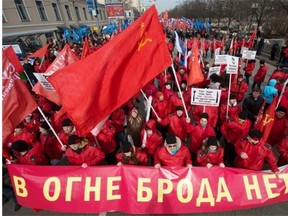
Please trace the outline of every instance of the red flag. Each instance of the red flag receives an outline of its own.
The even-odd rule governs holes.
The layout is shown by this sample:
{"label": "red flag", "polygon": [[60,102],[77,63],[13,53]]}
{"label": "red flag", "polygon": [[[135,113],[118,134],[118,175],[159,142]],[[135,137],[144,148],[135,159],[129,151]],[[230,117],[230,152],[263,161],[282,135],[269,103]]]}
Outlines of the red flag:
{"label": "red flag", "polygon": [[[72,52],[68,44],[66,44],[62,50],[58,55],[57,57],[48,68],[46,71],[44,75],[47,76],[49,76],[56,72],[58,70],[68,65],[77,61],[78,61],[78,57]],[[44,97],[58,105],[60,105],[61,104],[59,96],[55,90],[46,90],[39,81],[33,88],[32,90],[37,94],[44,96]]]}
{"label": "red flag", "polygon": [[233,55],[233,48],[234,42],[234,38],[232,38],[230,45],[229,51],[229,55]]}
{"label": "red flag", "polygon": [[276,106],[278,99],[278,95],[274,97],[273,101],[269,106],[264,116],[263,116],[259,126],[258,125],[259,130],[263,133],[263,135],[262,139],[264,143],[265,143],[268,138],[273,125],[274,120],[275,116],[275,112]]}
{"label": "red flag", "polygon": [[257,31],[257,25],[251,36],[250,37],[249,41],[248,42],[248,46],[247,46],[250,50],[253,46],[255,37],[256,37]]}
{"label": "red flag", "polygon": [[[140,91],[140,89],[165,69],[172,64],[171,58],[166,43],[162,27],[159,22],[157,12],[155,6],[151,6],[146,12],[124,31],[107,44],[105,45],[105,49],[100,49],[79,62],[69,65],[48,78],[60,96],[62,104],[69,116],[76,126],[81,135],[86,135],[102,120]],[[121,50],[116,54],[115,52]]]}
{"label": "red flag", "polygon": [[188,84],[189,86],[195,84],[202,82],[204,79],[204,78],[199,62],[199,54],[198,41],[194,40],[192,48],[191,60],[190,65],[190,71],[188,79]]}
{"label": "red flag", "polygon": [[16,71],[14,66],[9,60],[4,51],[2,54],[2,105],[3,109],[2,116],[2,143],[6,143],[7,139],[17,125],[30,113],[34,111],[37,107],[37,105],[29,91],[25,83],[20,79],[19,75]]}
{"label": "red flag", "polygon": [[32,54],[28,56],[28,58],[31,57],[41,57],[45,56],[45,55],[47,52],[49,45],[50,44],[47,44]]}
{"label": "red flag", "polygon": [[90,53],[89,49],[89,45],[87,37],[85,37],[84,44],[83,45],[81,59],[82,59],[89,55]]}
{"label": "red flag", "polygon": [[264,102],[261,107],[261,108],[258,113],[256,120],[254,124],[254,129],[261,130],[262,126],[262,120],[264,112],[264,109],[266,104],[266,100],[264,100]]}
{"label": "red flag", "polygon": [[13,46],[8,46],[7,48],[2,51],[6,53],[5,54],[9,61],[14,67],[15,69],[18,73],[22,73],[24,70],[24,69],[15,52],[13,48],[11,47]]}

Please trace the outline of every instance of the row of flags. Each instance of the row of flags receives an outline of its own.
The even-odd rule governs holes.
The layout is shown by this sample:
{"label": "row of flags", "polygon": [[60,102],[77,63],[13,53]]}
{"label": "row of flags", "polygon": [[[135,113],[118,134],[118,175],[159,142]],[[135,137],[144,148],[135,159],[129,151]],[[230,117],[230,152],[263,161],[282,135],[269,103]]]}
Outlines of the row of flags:
{"label": "row of flags", "polygon": [[172,18],[167,19],[161,18],[161,22],[165,28],[182,29],[184,30],[189,29],[193,29],[197,31],[199,30],[210,29],[211,29],[211,23],[210,21],[206,21],[202,19],[197,19],[193,20],[184,17],[180,18],[176,18],[178,19]]}
{"label": "row of flags", "polygon": [[77,28],[71,28],[71,32],[66,26],[64,29],[63,38],[65,42],[69,41],[69,39],[73,38],[73,42],[78,43],[82,41],[84,37],[88,36],[89,32],[89,28],[86,26],[80,26],[76,29]]}
{"label": "row of flags", "polygon": [[131,26],[132,20],[124,20],[123,23],[120,19],[118,22],[118,24],[114,22],[109,24],[106,28],[102,30],[102,33],[107,35],[111,35],[116,32],[120,33],[121,32],[126,29],[130,24]]}

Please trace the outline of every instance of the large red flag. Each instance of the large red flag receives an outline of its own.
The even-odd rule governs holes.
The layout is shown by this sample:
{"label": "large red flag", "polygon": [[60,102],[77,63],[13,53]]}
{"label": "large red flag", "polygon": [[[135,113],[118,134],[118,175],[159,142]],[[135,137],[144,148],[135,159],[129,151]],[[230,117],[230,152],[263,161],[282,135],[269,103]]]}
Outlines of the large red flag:
{"label": "large red flag", "polygon": [[2,54],[2,106],[3,110],[2,115],[2,143],[6,143],[7,139],[17,125],[30,113],[34,111],[37,107],[37,105],[29,91],[25,83],[20,79],[19,75],[16,71],[14,66],[9,60],[4,51]]}
{"label": "large red flag", "polygon": [[249,39],[247,47],[250,49],[253,47],[255,36],[256,38],[257,30],[257,25],[256,27]]}
{"label": "large red flag", "polygon": [[[49,76],[56,72],[58,70],[68,65],[77,61],[78,61],[78,57],[72,52],[68,44],[66,44],[62,50],[58,55],[57,57],[48,68],[44,74],[45,76]],[[55,90],[48,90],[44,88],[40,82],[38,82],[33,88],[32,90],[36,93],[43,96],[49,100],[53,102],[58,105],[60,105],[61,104],[59,96]]]}
{"label": "large red flag", "polygon": [[45,55],[47,52],[49,45],[50,44],[47,44],[35,52],[28,56],[29,57],[41,57],[45,56]]}
{"label": "large red flag", "polygon": [[263,133],[263,135],[262,139],[265,143],[268,138],[274,122],[275,116],[275,112],[276,106],[278,99],[278,95],[275,97],[274,97],[273,101],[269,106],[267,110],[263,116],[259,126],[259,130]]}
{"label": "large red flag", "polygon": [[87,37],[85,37],[85,38],[82,50],[81,59],[82,59],[89,55],[90,53],[89,49],[89,45]]}
{"label": "large red flag", "polygon": [[195,84],[202,82],[204,79],[204,78],[199,62],[199,54],[198,41],[194,40],[192,48],[191,60],[190,65],[190,71],[188,79],[188,84],[189,86]]}
{"label": "large red flag", "polygon": [[3,51],[11,64],[13,65],[15,69],[18,73],[22,73],[24,70],[24,69],[17,56],[13,48],[11,47],[13,46],[8,46],[7,48],[3,50]]}
{"label": "large red flag", "polygon": [[131,25],[120,34],[102,48],[82,60],[68,66],[62,69],[48,78],[60,96],[62,105],[66,110],[69,116],[76,126],[81,135],[86,135],[102,120],[140,91],[140,89],[165,69],[172,64],[171,58],[166,43],[162,27],[159,22],[157,12],[154,5]]}

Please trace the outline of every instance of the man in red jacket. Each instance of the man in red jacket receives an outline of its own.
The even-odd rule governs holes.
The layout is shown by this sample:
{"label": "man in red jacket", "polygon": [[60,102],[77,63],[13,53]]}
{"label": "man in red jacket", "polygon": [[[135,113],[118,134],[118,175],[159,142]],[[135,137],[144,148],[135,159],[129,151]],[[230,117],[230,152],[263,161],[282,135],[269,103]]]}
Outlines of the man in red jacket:
{"label": "man in red jacket", "polygon": [[[245,73],[246,80],[245,80],[248,86],[249,86],[249,81],[250,77],[252,74],[255,68],[255,64],[256,60],[249,60],[248,59],[248,63],[246,65],[244,69]],[[246,61],[243,62],[246,62],[247,61],[246,59]]]}
{"label": "man in red jacket", "polygon": [[257,72],[255,76],[254,77],[254,82],[252,86],[252,88],[253,90],[256,85],[260,88],[261,85],[265,78],[267,72],[269,68],[266,64],[265,66],[265,62],[264,60],[260,60],[260,67]]}
{"label": "man in red jacket", "polygon": [[21,140],[14,142],[12,145],[12,149],[20,154],[19,161],[15,160],[21,164],[30,165],[49,165],[49,163],[44,153],[44,148],[41,144],[37,143],[34,144],[33,147],[26,142],[22,140]]}
{"label": "man in red jacket", "polygon": [[189,151],[187,147],[183,145],[183,144],[180,139],[173,134],[169,133],[167,134],[166,135],[166,139],[163,146],[157,151],[156,152],[154,156],[154,166],[155,168],[159,168],[162,166],[177,167],[182,166],[186,166],[191,169],[192,165],[191,156]]}
{"label": "man in red jacket", "polygon": [[71,165],[79,165],[86,169],[87,166],[91,166],[99,164],[104,160],[105,156],[103,152],[97,147],[96,147],[89,145],[89,143],[87,139],[82,139],[77,135],[74,134],[69,136],[68,141],[69,148],[67,148],[66,153],[67,160],[68,160]]}
{"label": "man in red jacket", "polygon": [[236,85],[231,87],[231,91],[234,95],[235,94],[237,102],[239,103],[243,100],[245,95],[247,92],[249,87],[245,81],[243,80],[243,76],[244,75],[240,74],[238,76]]}
{"label": "man in red jacket", "polygon": [[237,156],[234,163],[235,167],[259,171],[263,169],[264,165],[264,162],[267,161],[271,169],[274,173],[279,173],[279,170],[277,166],[277,159],[275,155],[272,150],[272,148],[269,144],[265,144],[261,139],[262,135],[262,133],[258,130],[253,129],[249,131],[247,138],[242,139],[240,140],[235,144],[235,148]]}

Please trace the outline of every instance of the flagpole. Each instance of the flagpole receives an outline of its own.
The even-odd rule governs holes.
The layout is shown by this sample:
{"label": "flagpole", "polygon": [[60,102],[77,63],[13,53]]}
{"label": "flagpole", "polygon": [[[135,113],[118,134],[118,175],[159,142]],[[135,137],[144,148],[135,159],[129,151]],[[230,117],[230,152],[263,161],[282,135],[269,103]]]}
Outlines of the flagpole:
{"label": "flagpole", "polygon": [[[140,90],[143,96],[148,103],[149,103],[149,100],[146,95],[143,91],[142,89]],[[155,114],[158,120],[159,117],[157,113],[151,104],[151,108],[154,114]]]}
{"label": "flagpole", "polygon": [[179,91],[181,99],[184,109],[186,116],[187,117],[189,117],[188,114],[186,106],[183,98],[182,91],[181,91],[179,83],[177,78],[175,69],[173,64],[173,62],[171,66],[173,71],[173,72],[177,87]]}
{"label": "flagpole", "polygon": [[34,85],[32,83],[29,77],[28,76],[26,71],[24,69],[24,73],[28,81],[32,88],[33,88]]}
{"label": "flagpole", "polygon": [[229,103],[230,98],[231,84],[232,75],[230,72],[229,82],[228,95],[227,106],[226,115],[226,119],[228,119],[229,115],[228,117]]}
{"label": "flagpole", "polygon": [[64,145],[57,134],[48,120],[40,107],[39,106],[37,107],[39,111],[48,125],[49,125],[50,128],[56,138],[61,145],[62,147],[66,147]]}
{"label": "flagpole", "polygon": [[[149,119],[151,110],[152,105],[151,107],[152,101],[152,96],[149,96],[148,103],[148,108],[146,116],[146,123]],[[142,142],[142,146],[140,147],[145,148],[147,139],[147,133],[145,129],[144,130],[144,134]]]}
{"label": "flagpole", "polygon": [[287,78],[282,88],[281,93],[280,95],[275,109],[277,109],[281,101],[283,95],[286,87],[288,83],[288,79]]}

